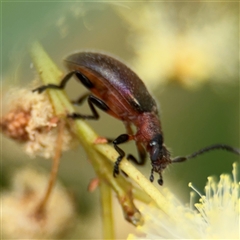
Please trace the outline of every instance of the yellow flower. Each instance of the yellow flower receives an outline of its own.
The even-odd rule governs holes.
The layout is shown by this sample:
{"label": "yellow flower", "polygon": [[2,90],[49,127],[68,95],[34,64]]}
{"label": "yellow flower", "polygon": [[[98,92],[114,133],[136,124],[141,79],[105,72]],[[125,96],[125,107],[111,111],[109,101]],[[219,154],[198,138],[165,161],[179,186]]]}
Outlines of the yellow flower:
{"label": "yellow flower", "polygon": [[230,83],[237,80],[238,72],[238,58],[236,53],[238,52],[238,20],[237,3],[208,3],[204,2],[194,3],[189,2],[181,3],[148,2],[136,3],[126,3],[127,7],[114,7],[126,23],[127,22],[130,33],[129,42],[135,52],[135,56],[132,61],[136,71],[144,79],[147,84],[155,85],[160,83],[165,83],[170,80],[177,81],[188,87],[196,86],[202,83],[210,80]]}
{"label": "yellow flower", "polygon": [[128,240],[133,239],[239,239],[239,182],[237,182],[237,166],[235,163],[233,166],[233,180],[230,175],[224,174],[220,176],[220,180],[218,183],[214,181],[212,177],[209,177],[206,187],[205,186],[206,195],[201,195],[199,203],[195,204],[197,211],[184,206],[177,200],[175,196],[165,189],[165,193],[166,197],[169,202],[169,208],[168,215],[164,213],[164,209],[160,210],[152,206],[141,205],[140,211],[145,218],[145,225],[138,227],[139,231],[142,233],[142,237],[137,237],[132,234],[129,235]]}

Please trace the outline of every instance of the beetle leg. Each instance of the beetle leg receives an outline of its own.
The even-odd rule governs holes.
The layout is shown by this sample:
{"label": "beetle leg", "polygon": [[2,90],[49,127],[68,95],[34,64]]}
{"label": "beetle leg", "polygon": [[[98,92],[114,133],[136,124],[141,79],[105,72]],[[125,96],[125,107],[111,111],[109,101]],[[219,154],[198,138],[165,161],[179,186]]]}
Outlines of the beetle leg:
{"label": "beetle leg", "polygon": [[115,178],[118,173],[119,175],[119,165],[121,161],[125,155],[125,153],[122,149],[117,146],[119,144],[124,143],[128,141],[133,139],[131,135],[125,134],[123,134],[121,135],[114,140],[113,143],[115,149],[119,154],[119,156],[116,161],[114,165],[113,175]]}
{"label": "beetle leg", "polygon": [[[146,161],[146,153],[145,149],[140,142],[136,142],[137,152],[138,150],[139,161],[131,154],[130,153],[127,157],[127,159],[133,162],[138,165],[144,165]],[[133,135],[133,132],[131,126],[128,122],[124,122],[127,132],[129,135]]]}
{"label": "beetle leg", "polygon": [[[102,110],[107,111],[109,109],[108,107],[103,101],[92,95],[89,95],[88,98],[88,102],[90,109],[92,113],[92,115],[85,115],[77,113],[68,114],[67,116],[70,118],[75,119],[86,119],[97,120],[99,119],[99,115],[94,106],[94,105],[101,109]],[[82,96],[85,97],[86,99],[86,96]]]}
{"label": "beetle leg", "polygon": [[76,105],[80,105],[85,101],[88,96],[89,98],[89,93],[87,93],[83,95],[76,100],[72,100],[71,103]]}
{"label": "beetle leg", "polygon": [[138,160],[131,154],[130,153],[127,157],[127,159],[133,162],[138,165],[144,165],[146,161],[146,152],[144,148],[141,143],[137,142],[136,141],[137,151],[138,149],[139,160]]}
{"label": "beetle leg", "polygon": [[72,71],[65,75],[65,76],[61,81],[59,85],[53,84],[43,85],[31,91],[34,91],[32,92],[38,91],[36,92],[41,93],[47,89],[51,88],[52,89],[60,89],[60,90],[65,88],[66,84],[71,78],[75,74],[79,81],[80,80],[83,85],[89,89],[93,87],[93,85],[91,81],[84,75],[81,72],[77,71]]}
{"label": "beetle leg", "polygon": [[44,85],[41,86],[33,90],[32,91],[32,92],[36,92],[37,91],[39,93],[41,93],[47,89],[51,88],[52,89],[64,89],[66,84],[76,72],[75,71],[71,71],[73,72],[70,72],[66,75],[65,76],[61,81],[59,85],[52,84]]}

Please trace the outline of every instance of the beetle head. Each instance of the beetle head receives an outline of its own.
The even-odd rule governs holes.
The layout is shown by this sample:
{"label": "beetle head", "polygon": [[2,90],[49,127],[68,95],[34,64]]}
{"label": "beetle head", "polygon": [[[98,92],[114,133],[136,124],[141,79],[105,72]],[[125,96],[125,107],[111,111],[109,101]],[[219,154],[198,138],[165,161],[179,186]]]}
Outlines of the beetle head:
{"label": "beetle head", "polygon": [[171,163],[170,157],[170,153],[169,152],[166,148],[163,143],[163,137],[161,134],[157,134],[149,143],[149,150],[152,167],[152,169],[150,177],[150,181],[153,182],[154,180],[154,178],[153,173],[155,172],[159,174],[159,179],[158,181],[159,185],[163,185],[162,172],[167,166],[167,165]]}

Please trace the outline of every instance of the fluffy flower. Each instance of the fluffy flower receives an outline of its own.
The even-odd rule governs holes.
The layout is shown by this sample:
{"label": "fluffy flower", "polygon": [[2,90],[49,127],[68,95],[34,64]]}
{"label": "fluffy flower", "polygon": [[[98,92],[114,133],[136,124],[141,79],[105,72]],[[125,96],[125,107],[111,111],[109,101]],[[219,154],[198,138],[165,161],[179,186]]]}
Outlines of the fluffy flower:
{"label": "fluffy flower", "polygon": [[[54,114],[54,110],[46,93],[38,94],[31,91],[34,87],[30,87],[28,88],[15,88],[10,90],[4,99],[3,114],[0,120],[0,128],[3,133],[9,137],[22,143],[27,154],[34,156],[38,155],[47,158],[53,157],[55,153],[55,145],[58,134],[58,118]],[[63,142],[61,151],[66,151],[76,146],[78,142],[69,128],[65,125],[62,138]]]}
{"label": "fluffy flower", "polygon": [[128,24],[131,33],[129,41],[135,51],[136,56],[133,60],[133,65],[140,76],[152,85],[171,80],[180,82],[186,86],[196,86],[206,81],[211,80],[230,82],[235,81],[238,75],[238,57],[236,54],[238,51],[238,23],[238,12],[234,10],[239,7],[231,3],[227,4],[219,3],[169,3],[160,2],[136,3],[128,3],[129,8],[120,7],[116,8],[122,17]]}
{"label": "fluffy flower", "polygon": [[139,231],[142,233],[142,237],[137,237],[131,234],[129,235],[128,240],[137,239],[239,239],[239,182],[237,182],[237,167],[235,163],[233,166],[233,178],[229,175],[224,174],[220,176],[220,180],[218,183],[211,177],[209,177],[205,189],[207,195],[201,195],[199,203],[195,204],[197,211],[183,206],[169,191],[165,189],[165,195],[169,201],[170,215],[165,213],[164,209],[160,210],[153,206],[142,205],[140,210],[145,218],[145,225],[138,227]]}
{"label": "fluffy flower", "polygon": [[38,217],[36,210],[45,192],[48,181],[48,176],[45,174],[35,170],[28,168],[20,170],[16,173],[13,179],[12,190],[4,192],[1,196],[1,207],[2,205],[1,224],[2,234],[4,238],[13,239],[42,239],[51,238],[55,239],[68,232],[69,229],[74,226],[75,220],[75,208],[72,200],[65,189],[58,183],[57,183],[44,212],[42,216]]}

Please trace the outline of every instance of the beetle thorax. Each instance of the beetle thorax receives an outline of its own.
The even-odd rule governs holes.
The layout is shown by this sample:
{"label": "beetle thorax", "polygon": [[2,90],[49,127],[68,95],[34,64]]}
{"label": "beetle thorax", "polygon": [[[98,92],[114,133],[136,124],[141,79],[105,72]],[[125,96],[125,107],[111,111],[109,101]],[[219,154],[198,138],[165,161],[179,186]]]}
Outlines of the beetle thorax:
{"label": "beetle thorax", "polygon": [[159,118],[155,113],[149,112],[145,112],[138,116],[138,117],[134,123],[137,128],[137,132],[135,136],[135,140],[141,142],[145,145],[146,149],[149,142],[155,135],[160,134],[161,134],[161,127],[160,123]]}
{"label": "beetle thorax", "polygon": [[137,133],[135,137],[135,140],[143,143],[148,153],[149,153],[152,164],[153,170],[154,171],[158,173],[161,173],[163,169],[165,169],[167,165],[171,162],[170,158],[170,154],[164,144],[163,133],[162,135],[161,125],[158,117],[156,113],[144,113],[139,117],[138,122],[136,125],[138,129]]}

